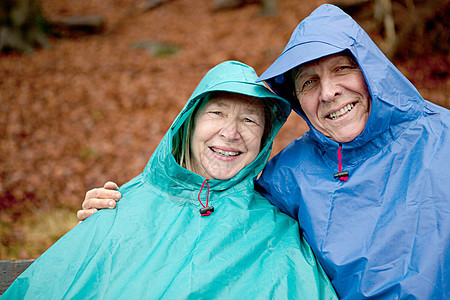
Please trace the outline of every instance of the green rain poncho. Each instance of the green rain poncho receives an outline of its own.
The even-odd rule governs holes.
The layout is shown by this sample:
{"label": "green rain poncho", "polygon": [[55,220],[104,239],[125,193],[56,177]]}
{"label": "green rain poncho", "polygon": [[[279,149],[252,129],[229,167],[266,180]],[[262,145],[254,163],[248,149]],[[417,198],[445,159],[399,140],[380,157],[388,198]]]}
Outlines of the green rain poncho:
{"label": "green rain poncho", "polygon": [[[254,180],[268,160],[273,138],[289,115],[289,104],[266,89],[263,84],[255,83],[257,76],[252,68],[237,62],[225,62],[210,70],[203,79],[151,157],[143,173],[120,188],[122,196],[115,210],[101,210],[69,232],[32,264],[12,285],[3,296],[7,299],[244,299],[248,297],[262,299],[336,299],[333,288],[314,256],[309,246],[300,236],[297,222],[280,211],[254,190]],[[205,178],[183,168],[175,160],[172,154],[173,136],[203,98],[212,91],[228,91],[272,100],[277,103],[275,110],[277,115],[269,140],[255,160],[229,180],[209,180],[209,204],[216,209],[210,216],[202,217],[199,212],[201,205],[198,199],[199,194],[204,204],[208,192],[206,185],[201,189]]]}

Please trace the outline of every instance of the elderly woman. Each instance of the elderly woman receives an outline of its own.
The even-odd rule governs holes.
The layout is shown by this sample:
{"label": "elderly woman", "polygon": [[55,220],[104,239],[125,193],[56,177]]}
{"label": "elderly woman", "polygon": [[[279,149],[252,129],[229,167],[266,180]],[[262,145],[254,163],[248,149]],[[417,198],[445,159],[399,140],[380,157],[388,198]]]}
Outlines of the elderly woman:
{"label": "elderly woman", "polygon": [[253,69],[238,62],[224,62],[207,73],[153,154],[143,173],[120,188],[122,196],[115,210],[102,210],[76,227],[62,238],[25,271],[4,294],[5,299],[60,299],[64,298],[97,299],[185,299],[189,298],[234,299],[258,298],[263,299],[336,299],[334,290],[306,242],[301,238],[296,221],[280,211],[254,190],[254,180],[269,158],[273,138],[287,118],[290,110],[289,104],[266,89],[264,85],[254,83],[257,77]]}

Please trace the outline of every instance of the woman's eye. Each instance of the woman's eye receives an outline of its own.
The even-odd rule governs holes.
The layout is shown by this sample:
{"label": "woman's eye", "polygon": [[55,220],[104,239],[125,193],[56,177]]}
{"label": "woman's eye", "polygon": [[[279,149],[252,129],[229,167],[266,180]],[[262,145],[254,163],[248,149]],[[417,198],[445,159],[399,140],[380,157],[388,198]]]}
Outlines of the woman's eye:
{"label": "woman's eye", "polygon": [[303,83],[303,87],[306,87],[313,83],[313,80],[308,80]]}
{"label": "woman's eye", "polygon": [[209,113],[214,115],[218,115],[218,116],[222,115],[222,112],[218,111],[210,111]]}
{"label": "woman's eye", "polygon": [[262,120],[261,122],[260,118],[256,117],[250,118],[246,117],[245,119],[244,117],[244,122],[247,123],[254,124],[260,126],[261,126]]}

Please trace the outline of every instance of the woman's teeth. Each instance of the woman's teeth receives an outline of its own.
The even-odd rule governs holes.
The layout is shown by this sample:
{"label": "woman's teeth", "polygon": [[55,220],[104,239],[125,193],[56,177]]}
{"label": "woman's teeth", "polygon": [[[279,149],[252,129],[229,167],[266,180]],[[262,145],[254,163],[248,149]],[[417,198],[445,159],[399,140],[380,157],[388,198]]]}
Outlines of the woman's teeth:
{"label": "woman's teeth", "polygon": [[334,120],[340,117],[350,111],[354,106],[354,105],[355,104],[351,103],[349,104],[337,111],[329,114],[328,117],[333,120]]}
{"label": "woman's teeth", "polygon": [[240,154],[240,152],[231,151],[227,151],[219,149],[213,148],[211,147],[210,149],[214,152],[221,155],[226,156],[236,156]]}

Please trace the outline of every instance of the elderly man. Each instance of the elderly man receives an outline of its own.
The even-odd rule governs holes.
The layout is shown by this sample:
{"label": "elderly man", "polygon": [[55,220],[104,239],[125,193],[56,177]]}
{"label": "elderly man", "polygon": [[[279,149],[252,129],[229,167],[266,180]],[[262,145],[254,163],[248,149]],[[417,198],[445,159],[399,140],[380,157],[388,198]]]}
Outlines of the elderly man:
{"label": "elderly man", "polygon": [[375,298],[392,299],[450,299],[450,257],[448,253],[450,240],[450,162],[449,111],[424,100],[415,88],[387,59],[354,20],[334,5],[322,5],[298,25],[284,51],[259,79],[266,81],[275,92],[290,101],[294,108],[308,123],[310,130],[300,138],[294,141],[268,163],[258,183],[260,192],[282,210],[298,220],[304,235],[322,264],[340,297],[347,299]]}

